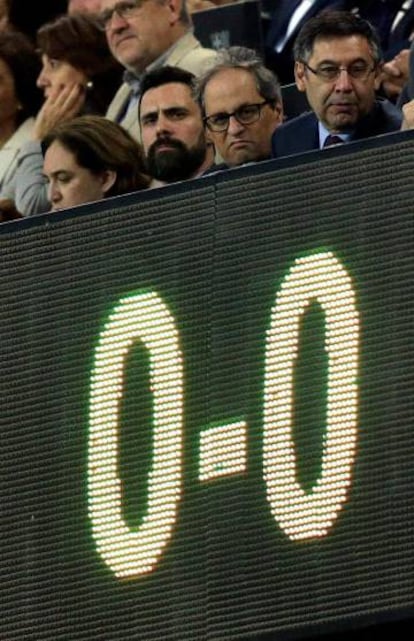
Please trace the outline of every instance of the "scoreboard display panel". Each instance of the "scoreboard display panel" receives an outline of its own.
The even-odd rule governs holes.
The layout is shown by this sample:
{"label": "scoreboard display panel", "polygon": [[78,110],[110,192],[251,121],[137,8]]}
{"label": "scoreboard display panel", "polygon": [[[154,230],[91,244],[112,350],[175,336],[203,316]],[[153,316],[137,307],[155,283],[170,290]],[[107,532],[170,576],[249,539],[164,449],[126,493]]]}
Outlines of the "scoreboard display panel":
{"label": "scoreboard display panel", "polygon": [[387,144],[329,150],[293,160],[239,169],[164,189],[108,200],[88,207],[3,226],[0,235],[1,406],[0,525],[1,640],[60,641],[237,641],[298,638],[413,615],[414,559],[413,317],[414,307],[413,212],[414,143],[411,136],[397,135]]}

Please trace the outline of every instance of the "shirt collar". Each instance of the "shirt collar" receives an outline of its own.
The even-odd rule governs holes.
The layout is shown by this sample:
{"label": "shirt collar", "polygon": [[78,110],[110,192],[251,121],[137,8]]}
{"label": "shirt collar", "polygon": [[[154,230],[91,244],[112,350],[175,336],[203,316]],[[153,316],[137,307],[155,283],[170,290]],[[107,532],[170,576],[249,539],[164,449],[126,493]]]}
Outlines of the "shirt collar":
{"label": "shirt collar", "polygon": [[[318,121],[319,141],[319,149],[323,149],[326,138],[331,134],[320,121]],[[349,142],[352,137],[353,132],[342,133],[339,134],[335,133],[344,143]]]}

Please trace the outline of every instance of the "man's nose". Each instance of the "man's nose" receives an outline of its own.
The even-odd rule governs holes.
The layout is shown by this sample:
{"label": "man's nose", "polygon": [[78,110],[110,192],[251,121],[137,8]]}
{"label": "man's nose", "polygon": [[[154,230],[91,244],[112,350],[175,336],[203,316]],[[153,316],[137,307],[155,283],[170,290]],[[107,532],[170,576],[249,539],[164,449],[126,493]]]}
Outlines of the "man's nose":
{"label": "man's nose", "polygon": [[231,115],[229,118],[229,122],[227,132],[233,135],[237,134],[244,130],[245,126],[236,119],[235,115]]}
{"label": "man's nose", "polygon": [[170,124],[171,126],[170,120],[161,113],[159,113],[156,125],[156,131],[157,135],[161,135],[167,132],[169,133],[171,130]]}
{"label": "man's nose", "polygon": [[107,30],[118,30],[122,29],[126,26],[128,25],[128,24],[124,17],[121,16],[117,11],[113,11],[111,18],[107,27]]}
{"label": "man's nose", "polygon": [[349,73],[347,69],[340,67],[339,74],[335,82],[335,87],[336,91],[348,92],[353,90],[352,78]]}

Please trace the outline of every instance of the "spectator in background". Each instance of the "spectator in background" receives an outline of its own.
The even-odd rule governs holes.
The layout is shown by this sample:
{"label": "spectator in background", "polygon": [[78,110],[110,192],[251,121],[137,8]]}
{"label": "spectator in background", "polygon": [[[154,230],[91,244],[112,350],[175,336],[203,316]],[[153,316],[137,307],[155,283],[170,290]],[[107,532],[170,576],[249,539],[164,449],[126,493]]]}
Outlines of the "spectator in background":
{"label": "spectator in background", "polygon": [[209,136],[220,155],[229,168],[249,162],[255,162],[270,158],[271,154],[271,138],[275,128],[283,122],[283,110],[280,86],[276,76],[264,66],[263,62],[253,50],[241,47],[233,47],[220,52],[216,64],[199,79],[199,95]]}
{"label": "spectator in background", "polygon": [[414,35],[414,0],[369,0],[359,3],[359,15],[369,21],[378,32],[386,61],[382,69],[381,86],[382,91],[390,100],[398,101],[403,88],[408,79],[409,53],[410,45]]}
{"label": "spectator in background", "polygon": [[298,89],[304,92],[313,111],[292,119],[277,129],[273,136],[273,152],[276,157],[322,148],[328,145],[365,138],[398,130],[401,123],[401,112],[388,101],[377,101],[375,92],[379,83],[381,67],[381,54],[379,42],[376,32],[368,22],[347,12],[332,11],[323,13],[307,22],[302,29],[295,43],[295,76]]}
{"label": "spectator in background", "polygon": [[348,9],[350,3],[346,0],[277,0],[271,18],[271,22],[266,35],[265,46],[267,65],[275,70],[282,84],[294,82],[293,68],[294,66],[293,45],[297,35],[304,24],[311,18],[317,15],[322,11],[328,9]]}
{"label": "spectator in background", "polygon": [[55,211],[106,198],[144,189],[148,186],[149,180],[144,171],[144,165],[141,147],[122,127],[99,116],[82,116],[57,126],[46,136],[42,144],[44,155],[44,172],[48,185],[48,198],[51,204],[51,210]]}
{"label": "spectator in background", "polygon": [[159,186],[200,176],[212,166],[214,159],[214,152],[211,145],[207,145],[200,107],[195,97],[195,76],[189,72],[176,67],[165,66],[148,73],[142,81],[142,92],[139,108],[139,119],[148,172],[153,179],[151,186]]}
{"label": "spectator in background", "polygon": [[37,38],[38,48],[41,54],[43,67],[38,79],[38,84],[44,92],[45,99],[65,88],[71,87],[77,89],[79,108],[91,113],[104,114],[121,79],[122,69],[112,56],[108,48],[105,37],[100,28],[97,19],[90,15],[75,14],[62,16],[44,26],[39,30]]}
{"label": "spectator in background", "polygon": [[[22,33],[6,31],[0,33],[0,190],[7,189],[14,176],[16,170],[18,153],[23,143],[30,140],[34,124],[34,118],[42,102],[42,95],[36,84],[36,78],[40,69],[40,62],[32,44]],[[12,191],[10,198],[14,196]]]}
{"label": "spectator in background", "polygon": [[398,102],[404,87],[408,81],[409,73],[409,67],[410,49],[402,49],[394,58],[383,65],[381,76],[381,88],[383,92],[388,98],[394,102]]}
{"label": "spectator in background", "polygon": [[[96,19],[91,16],[77,14],[72,16],[65,15],[42,27],[38,34],[38,44],[42,57],[42,70],[37,81],[38,85],[44,92],[45,101],[36,118],[31,141],[22,146],[18,158],[18,166],[14,182],[15,200],[17,208],[24,216],[47,210],[49,205],[42,176],[42,157],[40,143],[54,126],[83,113],[104,114],[117,82],[120,78],[120,68],[110,53],[104,35],[98,26]],[[0,193],[1,197],[10,197],[9,193]]]}
{"label": "spectator in background", "polygon": [[410,48],[408,54],[408,68],[401,72],[406,74],[406,81],[399,96],[398,101],[398,106],[400,107],[410,101],[414,99],[414,42]]}
{"label": "spectator in background", "polygon": [[370,22],[376,31],[387,60],[395,56],[401,49],[409,47],[408,40],[413,27],[412,0],[365,0],[357,3],[358,13],[362,18]]}
{"label": "spectator in background", "polygon": [[101,21],[106,33],[109,46],[114,56],[126,69],[124,83],[117,93],[107,112],[107,117],[121,124],[139,139],[140,133],[137,115],[137,109],[140,93],[140,79],[147,69],[153,69],[166,65],[180,67],[198,75],[203,69],[216,55],[214,51],[203,48],[192,32],[192,23],[186,7],[185,0],[130,0],[126,2],[118,2],[114,0],[102,0],[101,9]]}

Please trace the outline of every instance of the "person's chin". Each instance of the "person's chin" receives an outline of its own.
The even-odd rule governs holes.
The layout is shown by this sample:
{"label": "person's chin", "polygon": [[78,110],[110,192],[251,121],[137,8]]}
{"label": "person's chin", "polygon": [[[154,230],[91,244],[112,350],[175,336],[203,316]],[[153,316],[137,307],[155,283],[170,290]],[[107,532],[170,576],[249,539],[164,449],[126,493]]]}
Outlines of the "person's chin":
{"label": "person's chin", "polygon": [[336,109],[329,119],[328,122],[330,130],[343,131],[353,129],[358,119],[358,114],[356,110],[352,109]]}
{"label": "person's chin", "polygon": [[131,37],[126,37],[116,44],[113,49],[113,54],[121,64],[127,68],[127,69],[134,70],[137,64],[137,59],[139,59],[136,49],[136,40]]}
{"label": "person's chin", "polygon": [[228,166],[232,167],[236,166],[250,162],[254,159],[254,152],[250,146],[245,144],[236,144],[231,147],[228,154],[226,154],[228,159],[227,162]]}

